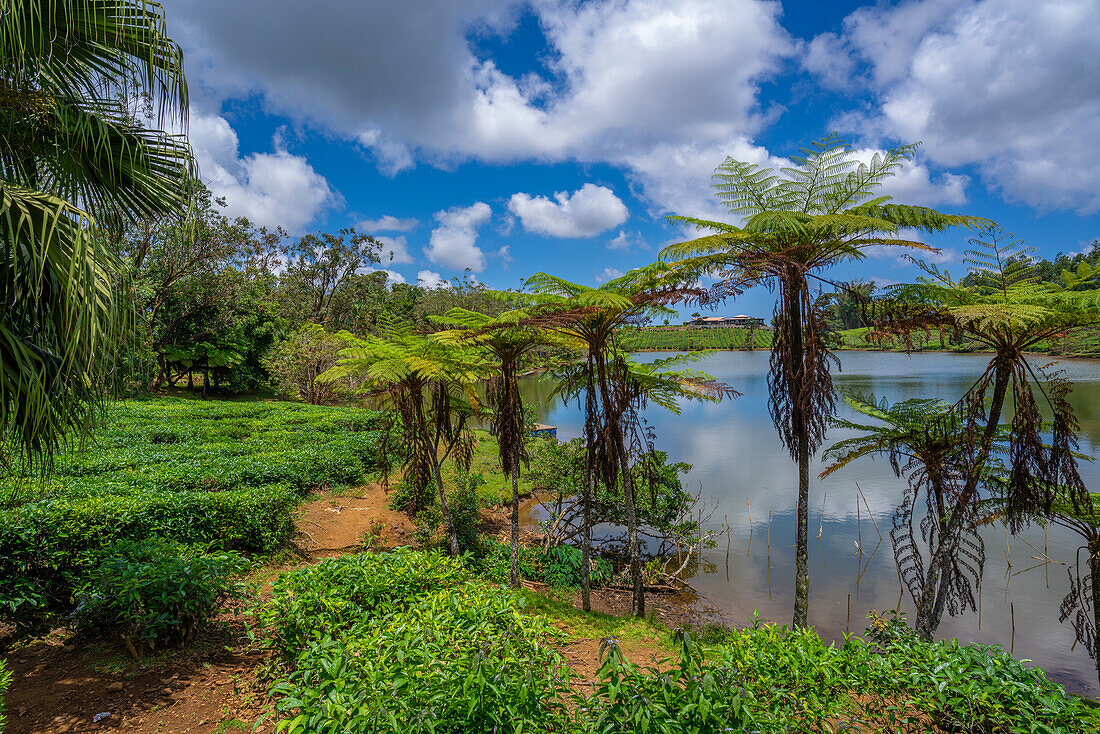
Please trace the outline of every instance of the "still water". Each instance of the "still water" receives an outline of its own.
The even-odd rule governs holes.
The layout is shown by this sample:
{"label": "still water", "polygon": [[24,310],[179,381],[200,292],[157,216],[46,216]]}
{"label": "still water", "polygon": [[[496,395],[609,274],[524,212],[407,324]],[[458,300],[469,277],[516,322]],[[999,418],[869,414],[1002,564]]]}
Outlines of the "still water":
{"label": "still water", "polygon": [[[767,406],[768,352],[718,352],[696,366],[741,391],[742,397],[719,404],[686,404],[678,417],[653,406],[644,416],[657,431],[657,447],[694,466],[684,480],[693,491],[700,490],[717,526],[729,521],[729,553],[724,535],[718,548],[708,550],[691,584],[700,595],[697,605],[718,612],[729,624],[742,624],[757,611],[765,619],[789,624],[792,608],[797,470],[774,430]],[[815,477],[824,467],[819,456],[811,466],[810,534],[811,624],[827,639],[841,639],[846,629],[863,632],[866,612],[900,607],[911,620],[914,606],[907,592],[902,595],[889,535],[894,510],[901,500],[903,479],[896,479],[885,458],[859,460],[821,481]],[[987,552],[979,615],[971,612],[955,618],[945,616],[938,635],[1011,648],[1014,657],[1033,660],[1072,692],[1099,694],[1094,665],[1079,644],[1073,651],[1074,632],[1068,623],[1058,623],[1059,605],[1069,588],[1068,572],[1076,561],[1080,537],[1058,527],[1035,526],[1007,539],[1003,525],[991,524],[981,530]],[[988,363],[988,357],[976,355],[841,352],[841,370],[833,373],[836,387],[897,401],[913,397],[938,397],[953,403],[967,390]],[[1071,398],[1082,425],[1080,450],[1087,455],[1100,455],[1100,361],[1068,360],[1057,363],[1075,385]],[[582,424],[577,406],[543,405],[541,421],[557,426],[561,440],[579,436]],[[1090,491],[1100,491],[1100,462],[1082,462],[1081,472]],[[525,386],[530,405],[545,397],[552,387],[543,379],[532,379]],[[824,447],[853,434],[836,428],[826,438]],[[862,417],[841,404],[840,417]]]}

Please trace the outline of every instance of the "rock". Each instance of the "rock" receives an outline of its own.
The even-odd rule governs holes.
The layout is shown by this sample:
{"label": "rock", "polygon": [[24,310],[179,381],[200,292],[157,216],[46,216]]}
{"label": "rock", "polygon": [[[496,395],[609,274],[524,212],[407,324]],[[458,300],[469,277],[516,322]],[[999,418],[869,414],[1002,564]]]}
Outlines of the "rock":
{"label": "rock", "polygon": [[124,687],[124,683],[120,681],[110,683],[105,690],[112,692],[122,691]]}
{"label": "rock", "polygon": [[166,695],[170,695],[173,693],[173,689],[167,687],[162,690],[162,693]]}

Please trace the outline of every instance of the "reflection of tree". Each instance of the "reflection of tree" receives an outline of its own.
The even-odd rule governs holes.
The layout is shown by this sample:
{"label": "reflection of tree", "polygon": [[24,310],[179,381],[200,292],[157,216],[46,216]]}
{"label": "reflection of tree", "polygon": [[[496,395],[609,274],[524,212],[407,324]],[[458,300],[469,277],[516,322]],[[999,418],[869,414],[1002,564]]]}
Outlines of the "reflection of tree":
{"label": "reflection of tree", "polygon": [[[954,465],[962,474],[956,490],[950,493],[946,524],[941,528],[928,566],[916,617],[917,632],[930,638],[939,624],[945,585],[954,583],[951,569],[963,551],[968,528],[974,524],[983,487],[994,490],[1007,522],[1014,531],[1031,517],[1048,515],[1057,497],[1076,509],[1086,495],[1078,470],[1075,452],[1079,423],[1068,400],[1071,385],[1059,374],[1038,374],[1027,358],[1026,352],[1051,336],[1097,323],[1100,318],[1100,292],[1073,292],[1076,285],[1094,275],[1087,265],[1075,273],[1063,272],[1060,285],[1039,282],[1029,264],[1029,249],[991,224],[969,241],[973,248],[967,252],[970,271],[966,279],[957,282],[935,266],[919,263],[926,274],[914,284],[896,288],[887,302],[879,330],[908,344],[915,329],[944,326],[990,349],[993,354],[983,374],[943,418],[947,431],[963,431],[960,453],[966,457]],[[1014,409],[1007,433],[1000,423],[1006,404]],[[1003,458],[1005,467],[993,482],[996,464]],[[1040,405],[1053,417],[1044,422]]]}

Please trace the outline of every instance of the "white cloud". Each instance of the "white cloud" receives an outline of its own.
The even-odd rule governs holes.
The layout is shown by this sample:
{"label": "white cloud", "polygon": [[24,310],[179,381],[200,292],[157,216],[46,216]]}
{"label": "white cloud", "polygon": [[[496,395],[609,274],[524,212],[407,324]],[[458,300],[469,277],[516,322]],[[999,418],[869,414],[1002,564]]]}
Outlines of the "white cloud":
{"label": "white cloud", "polygon": [[606,267],[594,276],[594,280],[598,283],[605,283],[620,277],[624,275],[624,272],[614,267]]}
{"label": "white cloud", "polygon": [[226,215],[245,216],[256,224],[269,227],[282,226],[293,234],[301,232],[328,207],[337,203],[339,198],[325,178],[316,172],[304,157],[292,155],[282,147],[280,137],[276,135],[273,153],[256,153],[240,158],[237,134],[223,116],[194,114],[190,116],[189,137],[204,181],[214,194],[227,199]]}
{"label": "white cloud", "polygon": [[846,125],[861,132],[908,140],[924,140],[924,152],[930,161],[943,166],[976,165],[987,186],[1040,209],[1074,209],[1085,215],[1100,210],[1100,146],[1095,145],[1095,132],[1100,126],[1100,29],[1100,17],[1095,0],[1063,0],[1040,2],[1029,0],[911,0],[896,6],[883,5],[860,9],[848,17],[842,37],[822,40],[822,44],[845,50],[864,72],[862,79],[878,95],[879,109],[869,114],[847,116]]}
{"label": "white cloud", "polygon": [[[875,195],[889,195],[898,203],[932,206],[944,204],[963,204],[967,202],[966,188],[970,180],[968,176],[946,172],[936,176],[921,162],[911,159],[875,190]],[[861,162],[869,164],[874,155],[885,151],[868,148],[853,150],[854,157]]]}
{"label": "white cloud", "polygon": [[617,235],[608,242],[607,247],[614,250],[619,249],[624,250],[628,250],[632,247],[637,247],[641,249],[647,249],[649,248],[639,232],[628,232],[625,230],[620,230]]}
{"label": "white cloud", "polygon": [[359,224],[359,229],[369,233],[376,231],[409,231],[417,227],[419,223],[418,219],[412,218],[403,219],[395,217],[391,215],[384,215],[377,219],[372,219],[362,220]]}
{"label": "white cloud", "polygon": [[623,223],[629,217],[629,211],[623,202],[607,187],[586,183],[571,195],[564,191],[555,193],[553,201],[545,196],[531,196],[525,193],[516,193],[511,197],[508,207],[511,212],[517,216],[526,230],[545,235],[566,238],[590,237]]}
{"label": "white cloud", "polygon": [[484,254],[476,244],[478,237],[478,228],[490,220],[492,211],[488,204],[480,201],[468,207],[456,207],[436,213],[435,217],[440,226],[432,230],[426,254],[431,262],[444,265],[455,270],[461,270],[468,268],[474,272],[481,272],[485,266]]}
{"label": "white cloud", "polygon": [[401,264],[410,264],[414,261],[407,248],[407,241],[405,236],[398,236],[394,237],[384,236],[379,236],[375,238],[382,246],[380,253],[381,262],[384,264],[388,263]]}
{"label": "white cloud", "polygon": [[[415,14],[397,3],[347,3],[342,0],[315,0],[309,4],[263,3],[258,0],[173,0],[168,9],[187,54],[194,93],[217,103],[231,97],[258,96],[270,110],[361,145],[373,154],[380,169],[392,175],[422,161],[445,167],[469,158],[500,163],[521,160],[608,162],[630,168],[640,191],[660,212],[679,209],[685,197],[665,180],[664,172],[640,168],[664,147],[719,151],[701,168],[704,188],[714,167],[738,142],[751,138],[773,113],[758,106],[759,84],[775,75],[797,48],[779,22],[782,6],[773,0],[537,0],[526,5],[512,0],[421,0]],[[516,79],[470,49],[471,36],[506,36],[524,6],[537,15],[547,48],[532,50],[531,60],[540,66]],[[689,209],[699,208],[702,199],[693,197]]]}
{"label": "white cloud", "polygon": [[447,288],[451,287],[450,282],[442,277],[440,273],[434,272],[426,269],[418,271],[417,276],[417,282],[420,287],[428,289],[441,288]]}

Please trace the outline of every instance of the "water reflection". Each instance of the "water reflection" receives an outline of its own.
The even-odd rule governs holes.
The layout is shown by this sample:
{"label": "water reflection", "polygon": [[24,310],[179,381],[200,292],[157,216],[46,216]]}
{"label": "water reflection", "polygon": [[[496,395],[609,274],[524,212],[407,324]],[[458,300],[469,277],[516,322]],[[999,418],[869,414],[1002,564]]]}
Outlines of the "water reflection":
{"label": "water reflection", "polygon": [[[796,469],[774,431],[767,408],[767,352],[724,352],[708,357],[698,366],[744,393],[738,400],[719,404],[688,404],[678,417],[654,407],[644,415],[657,430],[658,447],[695,466],[685,480],[701,487],[708,502],[717,502],[716,521],[727,518],[732,530],[728,560],[725,547],[709,551],[701,572],[691,582],[733,624],[741,623],[758,609],[762,617],[789,624],[793,602]],[[862,632],[867,611],[901,607],[911,618],[914,610],[907,593],[902,595],[889,537],[892,515],[901,498],[902,486],[884,459],[858,461],[811,487],[810,544],[811,594],[810,621],[825,638],[840,639],[847,628]],[[1080,645],[1075,648],[1072,627],[1058,623],[1058,607],[1068,588],[1068,565],[1074,563],[1079,537],[1061,528],[1030,527],[1017,538],[1006,538],[1003,526],[993,525],[982,529],[987,555],[981,598],[981,613],[943,620],[940,636],[1002,645],[1017,657],[1034,660],[1071,691],[1098,694],[1094,666]],[[886,397],[891,402],[913,397],[937,397],[954,402],[973,382],[989,361],[981,355],[914,354],[843,352],[841,371],[833,376],[838,387]],[[1081,452],[1092,455],[1100,444],[1100,362],[1069,359],[1056,364],[1075,385],[1071,400],[1082,422]],[[560,439],[579,436],[582,417],[575,406],[545,405],[541,419],[557,426]],[[552,387],[544,380],[525,380],[526,399],[532,404],[548,395]],[[1083,463],[1081,469],[1088,488],[1100,492],[1100,463]],[[834,429],[827,438],[826,446],[852,433]],[[814,477],[823,467],[819,459],[810,467]],[[1056,563],[1040,564],[1040,551]],[[856,417],[851,410],[841,407],[844,417]],[[770,525],[770,564],[766,544]]]}

